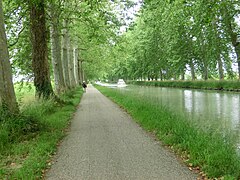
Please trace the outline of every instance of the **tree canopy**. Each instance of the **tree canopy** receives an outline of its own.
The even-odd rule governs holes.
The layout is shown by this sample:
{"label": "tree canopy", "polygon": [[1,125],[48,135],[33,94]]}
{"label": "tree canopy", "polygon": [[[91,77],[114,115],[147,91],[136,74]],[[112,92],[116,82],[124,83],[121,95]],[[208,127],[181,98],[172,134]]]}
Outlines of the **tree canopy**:
{"label": "tree canopy", "polygon": [[239,2],[230,0],[224,1],[218,0],[210,1],[198,0],[200,1],[184,0],[167,1],[161,0],[153,0],[149,1],[145,0],[139,13],[132,26],[130,26],[127,32],[121,35],[122,41],[114,47],[116,63],[113,64],[114,71],[108,71],[109,77],[132,79],[184,79],[186,75],[193,80],[197,78],[206,80],[210,78],[213,79],[230,79],[239,77],[239,69],[240,65],[239,56],[239,45],[240,37],[239,27],[240,23],[239,18]]}
{"label": "tree canopy", "polygon": [[[84,80],[108,79],[114,81],[120,78],[128,80],[147,80],[182,79],[188,78],[194,79],[231,79],[240,77],[240,38],[239,17],[240,5],[238,0],[228,0],[224,1],[218,0],[210,1],[176,0],[172,1],[158,0],[135,1],[131,0],[116,0],[112,1],[106,0],[88,0],[84,1],[66,0],[29,0],[24,2],[17,0],[2,0],[2,14],[5,27],[1,32],[7,36],[7,44],[1,43],[1,50],[8,48],[9,55],[8,60],[11,64],[13,76],[19,78],[21,74],[24,81],[34,81],[37,96],[48,98],[53,95],[61,93],[77,86]],[[2,89],[6,88],[3,81],[0,85]],[[139,11],[134,11],[135,7],[141,7]],[[55,91],[51,89],[53,80]]]}

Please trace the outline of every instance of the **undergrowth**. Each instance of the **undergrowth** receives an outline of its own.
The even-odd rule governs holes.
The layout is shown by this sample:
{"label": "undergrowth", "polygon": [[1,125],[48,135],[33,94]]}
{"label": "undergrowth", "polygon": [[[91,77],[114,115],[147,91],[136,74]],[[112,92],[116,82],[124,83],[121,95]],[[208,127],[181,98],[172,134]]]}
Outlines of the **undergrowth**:
{"label": "undergrowth", "polygon": [[186,119],[172,112],[160,104],[158,105],[151,103],[148,99],[129,93],[121,93],[121,91],[104,87],[97,86],[98,89],[105,95],[109,97],[114,101],[127,110],[130,115],[145,129],[152,132],[166,145],[170,147],[181,156],[184,160],[192,169],[206,173],[209,178],[218,178],[225,177],[225,179],[240,179],[240,157],[237,153],[236,148],[230,136],[222,135],[221,133],[212,131],[204,131],[200,128],[192,124]]}
{"label": "undergrowth", "polygon": [[56,150],[56,146],[59,141],[65,134],[65,130],[68,126],[70,120],[77,104],[79,104],[82,93],[81,87],[74,91],[68,92],[60,97],[61,103],[51,100],[41,100],[21,105],[21,111],[19,115],[15,116],[10,116],[1,112],[0,121],[0,179],[38,179],[42,177],[43,172],[48,166],[47,162],[55,151]]}

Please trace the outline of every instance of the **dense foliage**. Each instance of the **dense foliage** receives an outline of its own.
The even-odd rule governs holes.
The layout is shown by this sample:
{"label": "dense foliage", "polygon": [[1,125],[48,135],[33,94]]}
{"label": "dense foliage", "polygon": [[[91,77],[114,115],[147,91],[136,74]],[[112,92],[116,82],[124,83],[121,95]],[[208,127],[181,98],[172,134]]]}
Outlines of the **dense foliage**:
{"label": "dense foliage", "polygon": [[210,78],[213,79],[231,79],[239,77],[240,58],[239,43],[240,39],[239,18],[240,5],[238,0],[228,0],[224,1],[218,0],[210,1],[200,0],[196,1],[190,0],[176,0],[172,1],[158,0],[145,0],[139,13],[138,17],[126,33],[122,34],[122,41],[113,48],[114,54],[112,57],[117,61],[113,65],[113,70],[108,72],[108,78],[113,79],[121,78],[130,79],[162,79],[184,79],[186,78],[194,80],[197,78],[206,80]]}
{"label": "dense foliage", "polygon": [[[50,166],[49,160],[53,155],[56,150],[57,145],[60,139],[64,137],[66,128],[67,128],[71,119],[72,115],[80,101],[82,94],[81,88],[69,92],[61,95],[60,98],[67,103],[60,105],[56,103],[53,99],[41,101],[31,101],[34,96],[34,89],[29,91],[28,87],[24,85],[21,94],[17,93],[18,99],[21,96],[23,104],[21,108],[21,113],[16,117],[5,116],[5,114],[1,114],[0,119],[0,179],[43,179],[44,170]],[[20,88],[19,84],[14,88]]]}
{"label": "dense foliage", "polygon": [[[57,100],[56,95],[60,94],[76,87],[89,79],[102,76],[108,67],[107,55],[112,44],[116,42],[119,34],[119,29],[124,23],[124,15],[123,11],[135,5],[132,1],[111,1],[105,0],[101,1],[89,0],[85,1],[47,0],[35,0],[25,1],[1,0],[0,12],[1,14],[1,36],[5,37],[0,45],[0,51],[2,55],[0,60],[3,64],[0,69],[5,76],[0,80],[0,105],[11,111],[16,104],[15,96],[13,92],[12,79],[12,73],[15,81],[33,81],[36,89],[36,93],[37,97],[47,99],[54,95]],[[54,79],[55,92],[51,83]],[[7,96],[5,92],[12,92]],[[9,61],[12,67],[12,72],[10,68]],[[7,81],[8,86],[4,85]]]}
{"label": "dense foliage", "polygon": [[[176,79],[229,79],[239,78],[240,58],[239,16],[240,6],[239,2],[235,0],[228,0],[224,1],[218,0],[210,1],[198,0],[200,1],[187,0],[163,1],[165,0],[125,1],[120,0],[112,1],[87,1],[45,0],[33,0],[25,2],[19,1],[3,0],[4,19],[8,41],[8,48],[14,76],[19,80],[21,74],[24,80],[34,81],[39,96],[46,94],[47,97],[53,94],[48,79],[54,77],[55,93],[59,94],[77,86],[84,80],[103,78],[111,81],[121,78],[134,80],[145,79],[151,80]],[[32,23],[42,17],[42,26],[38,27]],[[40,57],[42,63],[37,59],[38,51],[47,52]],[[33,10],[40,13],[40,6],[44,15],[38,14],[32,14]],[[134,21],[130,20],[133,13],[138,13]],[[34,33],[46,35],[39,37],[34,37]],[[39,46],[45,44],[40,42],[48,42],[44,47]],[[48,68],[52,76],[49,78]],[[125,32],[123,27],[127,27]]]}
{"label": "dense foliage", "polygon": [[[62,137],[70,115],[74,111],[74,107],[78,102],[82,90],[78,89],[79,96],[74,96],[73,90],[84,81],[101,78],[113,81],[120,78],[128,80],[147,80],[183,79],[187,77],[193,80],[200,78],[205,80],[210,79],[232,79],[240,77],[240,37],[239,18],[240,4],[238,0],[214,0],[210,1],[202,0],[144,0],[140,2],[129,0],[86,0],[82,1],[70,0],[0,0],[0,150],[0,176],[20,179],[27,175],[31,179],[40,178],[42,168],[47,167],[45,163],[60,137]],[[12,79],[13,74],[15,81],[28,81],[35,86],[35,92],[38,98],[37,105],[30,105],[24,109],[25,104],[20,97],[15,95]],[[239,164],[235,166],[236,160],[234,166],[227,169],[227,173],[232,173],[234,168],[239,170]],[[232,89],[238,89],[235,82],[226,85]],[[132,14],[137,12],[139,7],[140,9],[135,20],[131,20]],[[61,94],[70,93],[68,98],[61,100]],[[192,84],[196,86],[202,86],[203,81]],[[216,88],[225,88],[220,81]],[[218,171],[217,176],[223,175],[223,172]],[[160,83],[151,82],[150,84],[160,85]],[[66,99],[74,102],[67,104]],[[228,156],[223,155],[222,160]],[[30,155],[33,149],[34,155]],[[239,178],[239,173],[235,175]]]}

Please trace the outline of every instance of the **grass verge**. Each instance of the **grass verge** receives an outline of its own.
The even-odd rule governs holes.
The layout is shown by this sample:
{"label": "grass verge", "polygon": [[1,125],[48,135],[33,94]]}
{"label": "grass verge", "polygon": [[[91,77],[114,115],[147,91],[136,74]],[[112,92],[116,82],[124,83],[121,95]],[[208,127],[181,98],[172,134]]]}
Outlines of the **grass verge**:
{"label": "grass verge", "polygon": [[82,89],[80,88],[62,95],[61,98],[65,103],[60,104],[53,101],[54,100],[42,101],[35,101],[26,105],[21,107],[21,114],[17,117],[1,116],[0,119],[0,179],[41,179],[45,169],[46,169],[51,165],[49,161],[54,153],[55,153],[58,142],[64,137],[72,115],[80,101],[80,98],[82,94]]}
{"label": "grass verge", "polygon": [[130,93],[127,94],[117,90],[99,86],[96,86],[103,94],[110,98],[122,107],[126,109],[131,116],[145,129],[153,133],[166,145],[170,147],[179,155],[180,155],[189,166],[189,168],[198,172],[204,176],[206,175],[211,178],[218,178],[223,177],[226,179],[240,179],[240,158],[237,153],[231,138],[216,132],[204,131],[193,125],[187,120],[175,114],[159,104],[159,106],[153,105],[149,100]]}
{"label": "grass verge", "polygon": [[215,80],[211,80],[205,81],[197,80],[195,81],[130,81],[129,83],[136,85],[152,86],[163,87],[173,87],[182,88],[201,89],[216,90],[235,91],[240,91],[240,81],[229,81],[223,80],[219,81]]}

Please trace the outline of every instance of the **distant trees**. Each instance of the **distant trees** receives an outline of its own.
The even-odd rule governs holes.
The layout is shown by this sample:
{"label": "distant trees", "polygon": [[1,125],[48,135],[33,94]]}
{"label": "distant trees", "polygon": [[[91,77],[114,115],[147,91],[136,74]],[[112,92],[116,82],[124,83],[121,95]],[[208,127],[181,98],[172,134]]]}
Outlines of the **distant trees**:
{"label": "distant trees", "polygon": [[[0,5],[0,99],[0,110],[6,109],[13,113],[19,112],[16,100],[12,78],[12,72],[14,76],[23,75],[24,77],[23,81],[34,81],[34,85],[36,89],[36,97],[46,99],[76,87],[84,80],[102,75],[107,67],[106,58],[109,51],[107,49],[116,37],[116,33],[119,28],[119,23],[118,19],[114,13],[114,7],[118,6],[118,2],[111,2],[107,0],[102,1],[98,1],[50,0],[32,0],[24,1],[16,0],[4,1],[0,0]],[[54,80],[55,90],[53,92],[52,84]]]}
{"label": "distant trees", "polygon": [[[232,66],[233,62],[238,64],[238,78],[240,75],[240,49],[239,6],[239,2],[230,0],[223,1],[219,0],[209,1],[200,0],[198,1],[190,0],[186,1],[178,0],[173,1],[157,0],[145,0],[141,10],[134,24],[122,37],[124,46],[119,45],[114,49],[118,50],[113,57],[117,57],[116,64],[111,66],[115,69],[119,69],[119,62],[126,71],[118,76],[118,78],[128,77],[132,79],[184,79],[186,70],[190,72],[193,81],[199,76],[205,80],[212,78],[222,79],[226,78],[229,79],[237,76],[233,74]],[[122,50],[129,55],[117,56],[117,54],[122,54]],[[109,72],[109,77],[113,77],[113,71]],[[236,58],[231,57],[234,53]]]}
{"label": "distant trees", "polygon": [[[1,105],[5,103],[14,111],[13,105],[16,104],[16,98],[14,96],[13,86],[11,88],[12,80],[11,71],[14,76],[23,75],[23,81],[34,81],[34,85],[36,89],[36,97],[49,99],[54,94],[58,95],[79,85],[83,80],[87,80],[88,76],[90,78],[103,76],[105,69],[109,68],[107,62],[111,61],[108,55],[109,50],[107,50],[115,40],[114,39],[117,37],[118,30],[122,22],[121,21],[114,12],[119,10],[119,8],[126,8],[121,6],[120,5],[122,2],[112,2],[107,0],[100,1],[80,1],[69,0],[28,0],[28,1],[13,0],[1,2],[1,73],[3,76],[0,77],[1,97]],[[130,1],[123,2],[124,4],[131,6],[131,2]],[[11,99],[5,99],[5,96],[12,96]],[[7,44],[6,34],[7,34],[9,44]],[[51,83],[54,81],[54,91]],[[6,34],[5,35],[4,24],[5,22]],[[9,61],[11,61],[11,66]],[[5,18],[5,21],[2,19]],[[54,80],[51,77],[54,77]]]}

